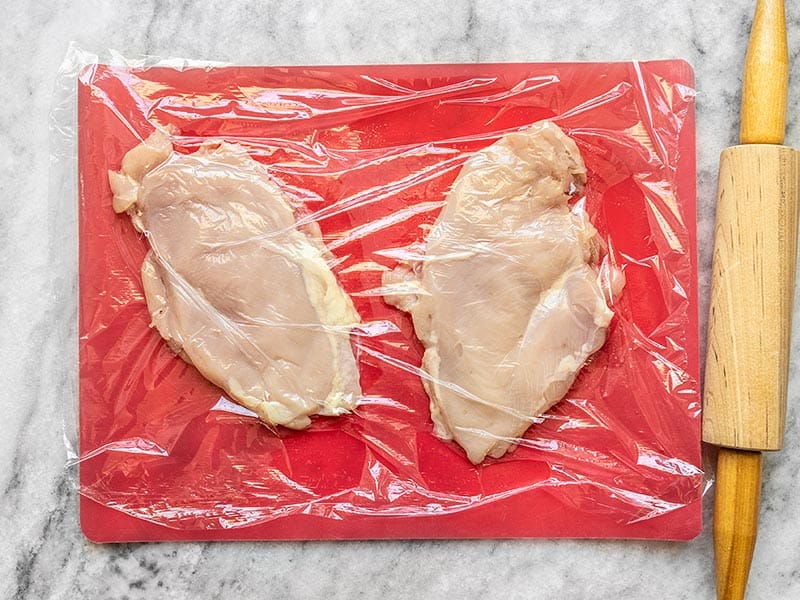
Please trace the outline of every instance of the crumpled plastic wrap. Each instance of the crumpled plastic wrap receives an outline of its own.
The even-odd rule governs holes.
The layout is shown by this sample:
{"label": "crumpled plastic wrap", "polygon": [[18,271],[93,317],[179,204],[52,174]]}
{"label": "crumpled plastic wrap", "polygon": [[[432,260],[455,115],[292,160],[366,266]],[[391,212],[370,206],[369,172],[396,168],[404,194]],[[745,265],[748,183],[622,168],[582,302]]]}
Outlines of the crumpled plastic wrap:
{"label": "crumpled plastic wrap", "polygon": [[[694,95],[692,70],[682,61],[607,63],[265,67],[92,55],[73,48],[63,65],[53,122],[54,144],[68,163],[77,157],[77,180],[65,169],[60,187],[77,193],[79,233],[79,285],[80,403],[76,425],[66,431],[72,464],[78,463],[82,529],[92,540],[500,537],[589,537],[690,539],[700,532],[703,477],[701,467],[695,219]],[[541,416],[504,456],[472,464],[458,445],[436,437],[420,368],[423,350],[408,314],[385,302],[384,274],[416,255],[441,211],[456,176],[471,156],[504,136],[545,120],[554,122],[575,142],[587,166],[586,184],[578,200],[602,239],[604,263],[624,272],[625,290],[611,299],[614,313],[605,345],[589,359],[563,400]],[[142,287],[141,267],[150,245],[127,216],[114,213],[107,171],[119,171],[124,154],[157,129],[167,131],[176,152],[189,155],[210,144],[233,144],[259,163],[293,202],[298,218],[318,229],[327,250],[326,263],[362,319],[350,336],[363,394],[354,412],[334,417],[314,416],[308,430],[267,427],[175,354],[152,326]]]}

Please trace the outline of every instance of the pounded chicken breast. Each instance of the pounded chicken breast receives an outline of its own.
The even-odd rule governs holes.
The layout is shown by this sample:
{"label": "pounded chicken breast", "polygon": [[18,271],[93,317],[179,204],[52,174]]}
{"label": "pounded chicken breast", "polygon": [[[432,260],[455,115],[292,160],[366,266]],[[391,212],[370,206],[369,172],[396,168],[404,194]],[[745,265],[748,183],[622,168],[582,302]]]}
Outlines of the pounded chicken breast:
{"label": "pounded chicken breast", "polygon": [[115,212],[128,211],[136,228],[145,233],[152,247],[142,266],[143,286],[153,324],[172,349],[230,395],[231,399],[254,411],[265,423],[299,429],[310,426],[310,414],[338,415],[353,408],[360,398],[359,376],[349,339],[350,330],[361,321],[349,297],[339,285],[325,260],[327,252],[316,229],[299,227],[291,204],[264,167],[252,159],[242,147],[225,143],[210,144],[189,155],[174,153],[167,134],[158,130],[143,143],[126,153],[120,172],[109,172]]}
{"label": "pounded chicken breast", "polygon": [[511,449],[536,418],[564,397],[587,358],[604,344],[612,312],[607,305],[595,266],[601,247],[596,233],[580,203],[570,208],[568,202],[584,185],[587,174],[577,146],[552,122],[541,122],[524,131],[509,134],[473,156],[464,166],[452,188],[444,208],[426,240],[423,259],[397,268],[383,277],[386,301],[412,314],[415,331],[424,346],[423,383],[431,401],[431,412],[437,436],[456,441],[476,465],[488,455],[498,458]]}

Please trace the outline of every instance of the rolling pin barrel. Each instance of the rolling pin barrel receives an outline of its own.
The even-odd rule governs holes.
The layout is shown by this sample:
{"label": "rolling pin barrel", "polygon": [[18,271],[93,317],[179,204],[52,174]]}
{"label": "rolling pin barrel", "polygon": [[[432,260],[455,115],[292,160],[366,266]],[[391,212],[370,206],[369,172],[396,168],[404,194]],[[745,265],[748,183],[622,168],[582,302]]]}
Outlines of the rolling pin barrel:
{"label": "rolling pin barrel", "polygon": [[720,163],[715,246],[712,271],[711,309],[709,320],[703,423],[703,438],[707,442],[724,447],[751,450],[779,450],[783,445],[789,353],[797,252],[798,196],[800,189],[800,151],[781,145],[750,144],[732,147],[723,151]]}

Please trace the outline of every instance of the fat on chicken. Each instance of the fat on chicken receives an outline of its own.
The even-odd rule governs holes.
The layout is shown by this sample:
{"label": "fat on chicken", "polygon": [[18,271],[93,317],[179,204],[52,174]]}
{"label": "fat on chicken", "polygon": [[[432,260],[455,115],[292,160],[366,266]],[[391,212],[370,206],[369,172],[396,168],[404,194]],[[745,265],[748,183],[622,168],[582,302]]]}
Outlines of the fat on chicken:
{"label": "fat on chicken", "polygon": [[[508,135],[472,156],[465,164],[452,187],[442,211],[426,239],[421,256],[385,274],[383,289],[386,301],[411,314],[415,331],[425,349],[422,364],[422,381],[429,398],[436,435],[459,443],[472,463],[480,463],[487,455],[498,458],[517,446],[520,437],[537,418],[565,396],[587,359],[603,345],[613,314],[607,304],[596,264],[602,249],[598,236],[580,202],[570,205],[570,200],[581,191],[586,179],[585,166],[575,143],[554,124],[546,121]],[[621,273],[614,273],[613,284],[618,292],[623,282]]]}
{"label": "fat on chicken", "polygon": [[253,160],[242,146],[225,143],[208,143],[190,155],[175,153],[166,132],[159,130],[126,154],[119,172],[109,172],[115,212],[128,212],[135,227],[146,235],[151,248],[141,268],[143,287],[152,323],[171,348],[205,377],[226,391],[230,398],[256,413],[267,424],[299,429],[309,427],[311,414],[338,415],[353,409],[361,396],[358,372],[350,341],[350,330],[360,322],[359,316],[325,261],[329,256],[317,228],[299,226],[290,201],[261,164]]}

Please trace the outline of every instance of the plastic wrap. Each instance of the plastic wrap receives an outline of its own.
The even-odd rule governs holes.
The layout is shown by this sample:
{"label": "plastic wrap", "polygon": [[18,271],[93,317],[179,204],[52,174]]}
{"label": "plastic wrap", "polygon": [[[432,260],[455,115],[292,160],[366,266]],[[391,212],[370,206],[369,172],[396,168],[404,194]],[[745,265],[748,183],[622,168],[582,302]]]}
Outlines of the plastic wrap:
{"label": "plastic wrap", "polygon": [[[694,97],[691,69],[680,60],[628,63],[245,67],[111,56],[106,60],[72,50],[62,70],[64,96],[55,114],[57,143],[76,148],[78,166],[80,406],[77,429],[69,437],[78,464],[82,529],[96,541],[157,539],[316,539],[386,537],[583,537],[690,539],[700,531],[701,470],[694,198]],[[391,288],[425,262],[425,249],[443,208],[456,192],[452,185],[469,160],[499,140],[551,121],[567,134],[586,164],[585,186],[572,186],[569,208],[598,231],[586,258],[598,269],[613,313],[604,345],[591,356],[562,400],[535,420],[520,438],[502,440],[512,451],[471,463],[461,446],[440,438],[423,383],[458,387],[423,367],[423,349],[410,315],[390,304]],[[167,246],[184,258],[186,266],[208,260],[220,266],[216,242],[202,232],[218,228],[163,228],[160,232],[114,212],[108,172],[123,172],[123,156],[157,130],[165,134],[174,148],[173,158],[194,175],[182,177],[177,205],[209,183],[204,168],[219,174],[230,155],[234,174],[225,179],[226,208],[244,203],[245,187],[259,180],[260,192],[247,197],[263,203],[261,217],[275,219],[276,197],[291,217],[232,244],[229,237],[221,241],[231,254],[258,240],[258,262],[236,262],[226,297],[255,327],[275,327],[291,349],[307,342],[290,336],[314,332],[340,342],[332,359],[319,360],[319,352],[289,360],[293,368],[313,369],[296,380],[308,390],[321,364],[341,374],[350,355],[357,404],[268,427],[236,397],[208,382],[210,370],[191,352],[209,348],[208,328],[193,317],[194,332],[176,344],[144,297],[142,264],[151,248],[167,266]],[[319,310],[319,323],[291,315],[313,295],[262,256],[267,241],[278,254],[293,245],[357,313],[357,322],[326,319],[333,309]],[[241,308],[245,300],[270,296],[256,316]],[[211,348],[228,373],[244,364]],[[77,132],[66,124],[67,107],[77,105]],[[183,271],[172,274],[194,290],[202,287]],[[624,273],[625,287],[620,295],[611,275]],[[316,396],[308,403],[314,412],[325,403]]]}

